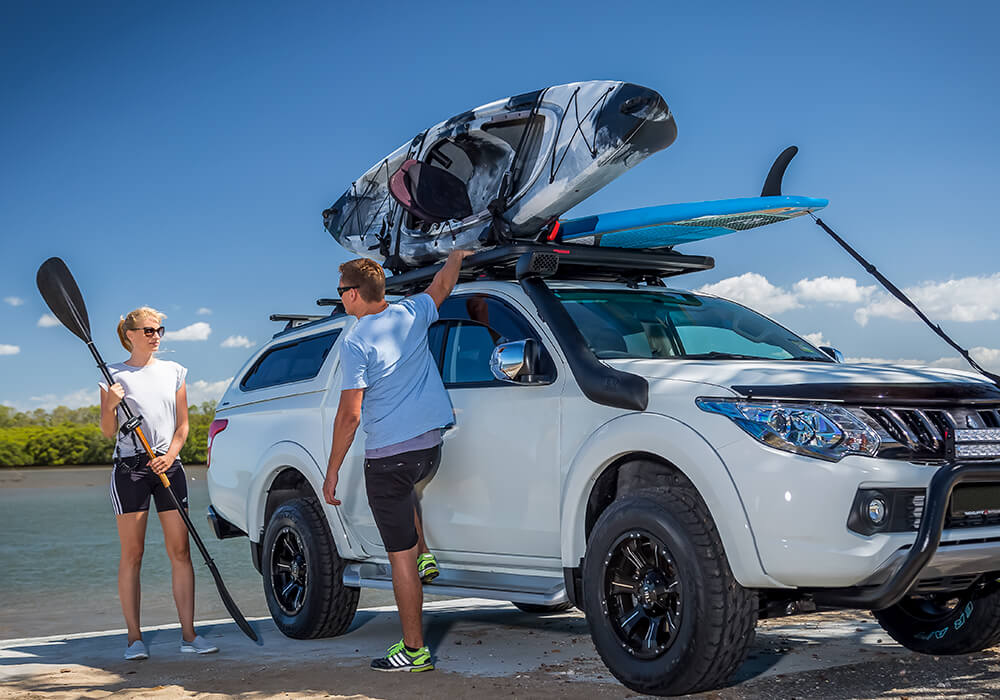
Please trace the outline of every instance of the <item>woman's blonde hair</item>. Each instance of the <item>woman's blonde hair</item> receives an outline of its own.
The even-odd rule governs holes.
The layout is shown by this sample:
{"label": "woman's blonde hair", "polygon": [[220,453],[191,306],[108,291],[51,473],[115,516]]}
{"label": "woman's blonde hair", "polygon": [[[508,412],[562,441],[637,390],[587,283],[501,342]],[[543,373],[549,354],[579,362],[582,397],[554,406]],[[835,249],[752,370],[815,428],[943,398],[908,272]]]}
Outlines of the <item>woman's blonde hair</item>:
{"label": "woman's blonde hair", "polygon": [[161,324],[166,315],[150,307],[144,306],[136,309],[130,312],[125,316],[121,318],[117,328],[118,336],[123,347],[130,352],[133,350],[132,344],[125,332],[140,327],[138,324],[142,318],[147,317],[156,319],[156,323]]}

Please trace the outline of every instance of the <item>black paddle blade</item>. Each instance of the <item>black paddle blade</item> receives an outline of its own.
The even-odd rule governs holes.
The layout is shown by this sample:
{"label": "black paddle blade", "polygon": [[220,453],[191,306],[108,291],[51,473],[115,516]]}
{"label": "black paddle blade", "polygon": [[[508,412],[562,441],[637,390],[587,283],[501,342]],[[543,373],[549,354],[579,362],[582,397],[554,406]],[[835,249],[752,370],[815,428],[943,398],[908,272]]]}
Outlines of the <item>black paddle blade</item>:
{"label": "black paddle blade", "polygon": [[205,562],[207,563],[215,581],[218,593],[223,603],[230,615],[241,631],[243,631],[252,641],[260,643],[258,637],[255,631],[250,625],[241,612],[229,593],[213,561],[209,560]]}
{"label": "black paddle blade", "polygon": [[51,311],[62,324],[83,341],[91,343],[91,332],[86,308],[80,291],[72,275],[63,260],[56,256],[45,261],[40,267],[36,276],[36,282],[41,295]]}

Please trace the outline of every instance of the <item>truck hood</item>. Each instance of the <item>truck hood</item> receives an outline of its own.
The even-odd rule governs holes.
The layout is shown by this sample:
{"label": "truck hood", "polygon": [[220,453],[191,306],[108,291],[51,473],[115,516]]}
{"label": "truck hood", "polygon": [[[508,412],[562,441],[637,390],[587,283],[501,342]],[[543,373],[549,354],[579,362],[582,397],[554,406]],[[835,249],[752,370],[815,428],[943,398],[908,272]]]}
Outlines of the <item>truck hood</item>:
{"label": "truck hood", "polygon": [[842,364],[821,362],[615,359],[604,361],[616,369],[637,374],[651,380],[650,393],[657,391],[654,385],[657,379],[702,384],[716,388],[722,388],[749,398],[783,398],[844,401],[877,399],[882,400],[918,401],[922,404],[961,401],[1000,402],[1000,388],[981,375],[967,371],[938,368],[866,364]]}

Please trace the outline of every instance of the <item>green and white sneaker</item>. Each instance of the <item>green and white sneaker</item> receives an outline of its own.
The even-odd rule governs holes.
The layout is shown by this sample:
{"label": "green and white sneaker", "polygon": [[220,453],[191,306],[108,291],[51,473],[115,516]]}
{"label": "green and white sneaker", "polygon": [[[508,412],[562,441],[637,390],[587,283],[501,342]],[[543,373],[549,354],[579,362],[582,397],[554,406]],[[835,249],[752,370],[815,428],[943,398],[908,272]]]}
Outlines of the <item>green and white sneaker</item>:
{"label": "green and white sneaker", "polygon": [[427,584],[437,578],[440,572],[437,564],[436,559],[432,553],[418,555],[417,560],[418,574],[422,583]]}
{"label": "green and white sneaker", "polygon": [[370,668],[380,671],[402,671],[417,672],[434,670],[428,647],[424,646],[417,650],[412,652],[407,649],[402,640],[388,648],[385,656],[372,660]]}

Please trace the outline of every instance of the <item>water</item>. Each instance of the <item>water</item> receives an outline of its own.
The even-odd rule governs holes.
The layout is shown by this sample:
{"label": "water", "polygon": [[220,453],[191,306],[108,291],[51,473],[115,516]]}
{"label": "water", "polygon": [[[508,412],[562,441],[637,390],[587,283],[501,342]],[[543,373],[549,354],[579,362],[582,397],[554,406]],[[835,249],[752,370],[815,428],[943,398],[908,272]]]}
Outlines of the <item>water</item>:
{"label": "water", "polygon": [[[36,468],[0,472],[0,639],[120,629],[125,628],[117,593],[117,571],[120,547],[109,495],[110,467]],[[209,502],[204,467],[187,466],[191,517],[235,601],[246,617],[268,616],[261,577],[252,565],[247,538],[216,539],[204,517]],[[169,560],[165,553],[159,520],[152,505],[148,523],[142,570],[142,625],[154,625],[178,622],[171,592]],[[228,614],[218,597],[211,574],[193,543],[191,547],[196,579],[195,620],[227,618]],[[362,590],[361,606],[393,604],[390,591]]]}

